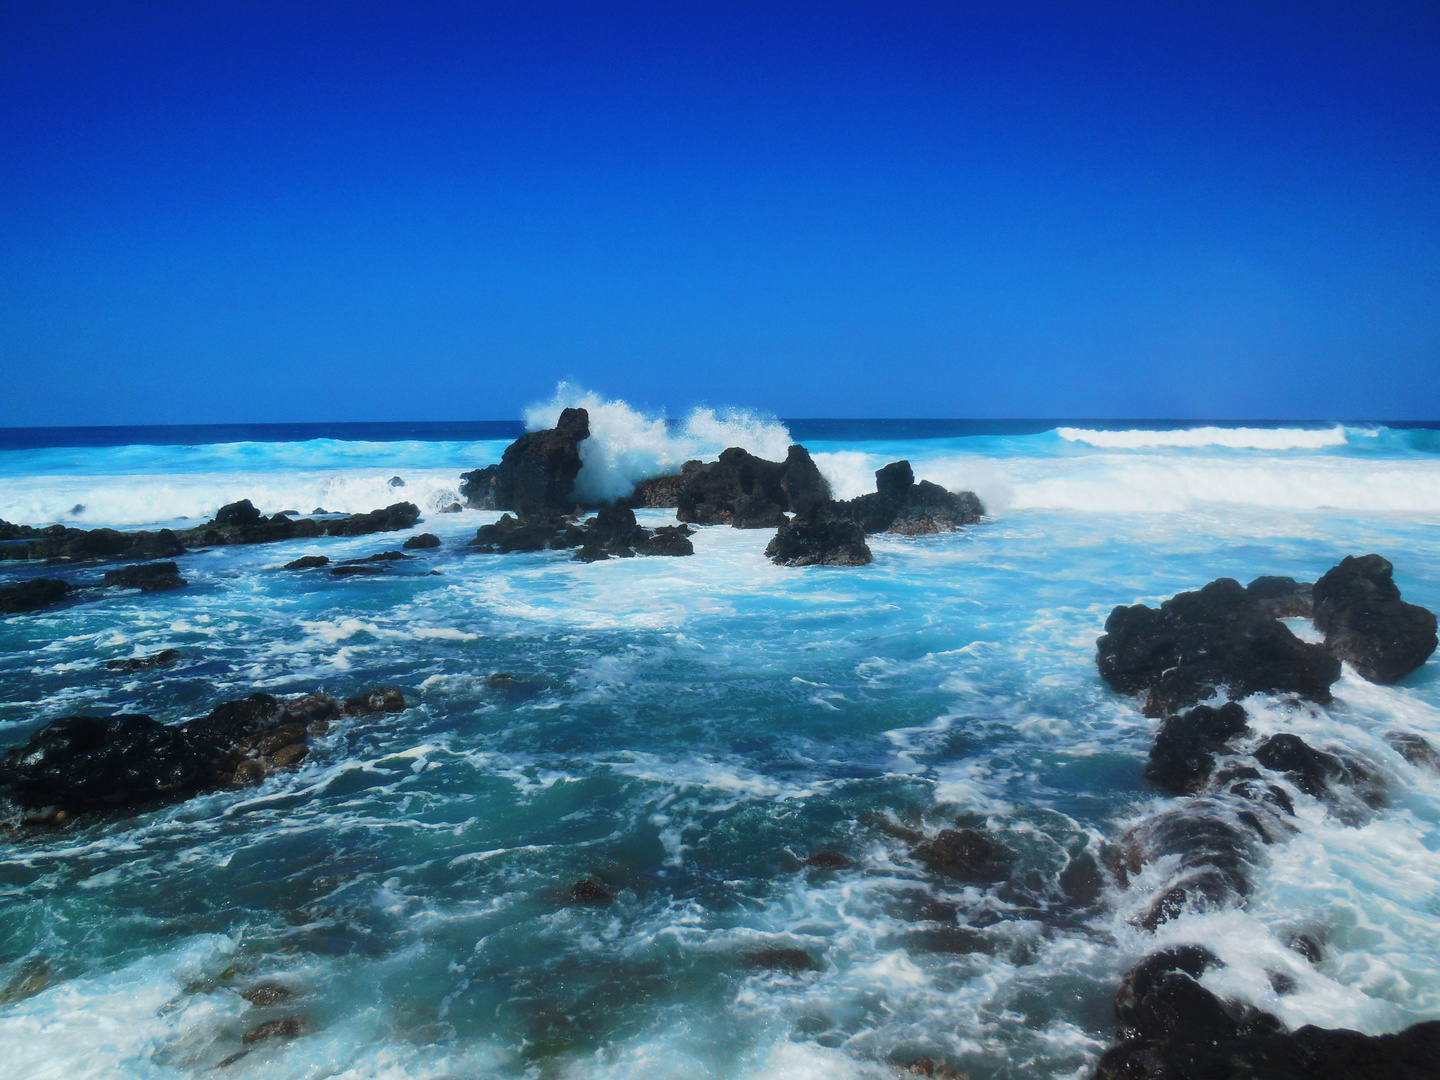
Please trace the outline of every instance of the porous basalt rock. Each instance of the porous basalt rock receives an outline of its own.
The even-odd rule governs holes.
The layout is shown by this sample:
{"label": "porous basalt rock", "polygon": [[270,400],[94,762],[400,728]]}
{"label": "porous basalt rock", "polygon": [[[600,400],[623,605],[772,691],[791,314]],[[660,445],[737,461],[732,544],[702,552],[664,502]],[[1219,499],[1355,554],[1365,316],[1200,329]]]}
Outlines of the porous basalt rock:
{"label": "porous basalt rock", "polygon": [[1360,762],[1315,749],[1298,736],[1287,732],[1270,736],[1257,747],[1254,754],[1255,760],[1265,767],[1281,773],[1303,791],[1317,798],[1332,797],[1336,785],[1351,789],[1371,803],[1378,803],[1380,795],[1373,774]]}
{"label": "porous basalt rock", "polygon": [[39,578],[0,588],[0,614],[15,614],[40,610],[61,602],[71,593],[72,587],[68,582],[60,579]]}
{"label": "porous basalt rock", "polygon": [[1247,593],[1260,609],[1277,618],[1311,617],[1313,612],[1312,585],[1285,576],[1261,576],[1251,581],[1246,587]]}
{"label": "porous basalt rock", "polygon": [[103,584],[108,587],[135,588],[145,592],[165,591],[187,586],[187,580],[180,576],[177,564],[171,561],[132,565],[108,571],[104,575]]}
{"label": "porous basalt rock", "polygon": [[461,475],[460,494],[472,508],[516,511],[522,518],[570,513],[574,507],[574,485],[582,464],[578,445],[590,436],[588,412],[582,408],[565,408],[554,428],[526,433],[506,448],[499,463]]}
{"label": "porous basalt rock", "polygon": [[1339,662],[1319,646],[1302,642],[1234,579],[1220,578],[1195,591],[1178,594],[1154,609],[1142,604],[1114,608],[1106,622],[1104,635],[1097,640],[1097,662],[1101,675],[1116,691],[1145,694],[1144,714],[1160,717],[1197,703],[1224,687],[1236,698],[1260,691],[1297,693],[1321,703],[1330,701],[1329,686],[1340,676]]}
{"label": "porous basalt rock", "polygon": [[916,482],[910,462],[904,460],[888,464],[876,472],[876,491],[845,501],[818,503],[806,515],[817,520],[847,520],[855,522],[867,534],[890,532],[905,535],[924,535],[956,530],[981,521],[984,514],[983,504],[973,492],[952,492],[929,481]]}
{"label": "porous basalt rock", "polygon": [[1229,702],[1217,709],[1202,705],[1168,718],[1162,723],[1151,749],[1145,777],[1170,794],[1192,794],[1200,790],[1214,769],[1216,753],[1224,749],[1229,740],[1244,734],[1247,729],[1245,710],[1238,703]]}
{"label": "porous basalt rock", "polygon": [[650,508],[678,508],[680,494],[692,474],[704,466],[701,460],[690,460],[683,463],[680,473],[643,480],[636,483],[631,494],[620,502],[635,509]]}
{"label": "porous basalt rock", "polygon": [[1352,664],[1361,675],[1375,683],[1395,683],[1421,666],[1437,647],[1437,620],[1435,614],[1422,607],[1404,602],[1393,580],[1393,564],[1377,554],[1348,556],[1314,583],[1314,622],[1325,635],[1325,647],[1338,657]]}
{"label": "porous basalt rock", "polygon": [[865,541],[865,534],[859,525],[849,520],[803,520],[797,519],[780,527],[765,549],[765,555],[778,565],[793,566],[827,565],[832,566],[858,566],[870,563],[874,556]]}

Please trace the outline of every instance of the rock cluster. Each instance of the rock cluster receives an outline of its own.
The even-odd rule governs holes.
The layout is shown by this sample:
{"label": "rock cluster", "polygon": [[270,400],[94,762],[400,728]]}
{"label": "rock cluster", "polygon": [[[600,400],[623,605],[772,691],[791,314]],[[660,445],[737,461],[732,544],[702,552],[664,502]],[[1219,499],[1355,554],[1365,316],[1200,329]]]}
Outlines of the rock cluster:
{"label": "rock cluster", "polygon": [[13,614],[40,610],[60,602],[70,594],[72,586],[62,579],[36,578],[10,586],[0,587],[0,614]]}
{"label": "rock cluster", "polygon": [[[259,781],[272,771],[296,765],[308,755],[307,736],[323,734],[342,711],[334,698],[322,693],[283,701],[269,694],[260,693],[222,703],[205,715],[179,724],[165,724],[145,715],[71,716],[52,721],[0,757],[0,785],[16,805],[68,815],[83,811],[136,809],[182,800],[205,791]],[[404,709],[403,695],[391,686],[346,700],[344,711],[352,715]]]}
{"label": "rock cluster", "polygon": [[638,555],[684,556],[693,554],[693,543],[688,539],[692,531],[687,525],[665,526],[652,530],[638,525],[633,510],[624,506],[602,507],[595,516],[580,523],[558,516],[523,519],[504,514],[496,523],[480,527],[471,545],[476,551],[498,553],[574,549],[576,559],[587,562]]}
{"label": "rock cluster", "polygon": [[578,445],[590,436],[588,412],[582,408],[565,408],[554,428],[527,433],[507,447],[498,464],[463,474],[459,492],[469,506],[480,509],[514,511],[524,518],[568,514],[574,509],[573,491],[576,478],[582,466]]}
{"label": "rock cluster", "polygon": [[1147,716],[1162,716],[1211,697],[1221,687],[1237,698],[1259,691],[1298,693],[1318,702],[1330,701],[1329,687],[1340,675],[1339,662],[1322,647],[1301,641],[1273,614],[1263,590],[1251,591],[1230,578],[1220,578],[1193,592],[1180,593],[1153,609],[1141,604],[1113,609],[1106,622],[1104,635],[1097,640],[1097,660],[1101,676],[1117,691],[1145,694],[1144,711]]}
{"label": "rock cluster", "polygon": [[685,472],[677,497],[677,517],[683,522],[698,524],[729,524],[739,528],[775,528],[786,523],[786,512],[805,514],[831,498],[831,489],[804,447],[792,444],[784,462],[771,462],[735,446],[724,450],[717,461]]}

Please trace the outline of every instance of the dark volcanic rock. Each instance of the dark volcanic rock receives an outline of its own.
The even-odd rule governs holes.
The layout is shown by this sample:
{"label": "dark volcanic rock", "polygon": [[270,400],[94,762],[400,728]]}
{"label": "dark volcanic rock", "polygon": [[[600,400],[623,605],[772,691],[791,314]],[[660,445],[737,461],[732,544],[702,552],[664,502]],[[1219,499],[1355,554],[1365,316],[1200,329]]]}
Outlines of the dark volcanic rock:
{"label": "dark volcanic rock", "polygon": [[570,890],[571,901],[575,904],[585,906],[607,906],[613,902],[614,898],[603,886],[591,879],[583,879],[576,882]]}
{"label": "dark volcanic rock", "polygon": [[39,610],[60,602],[70,593],[71,587],[68,582],[58,579],[37,578],[11,586],[0,587],[0,613],[12,614]]}
{"label": "dark volcanic rock", "polygon": [[1407,759],[1411,764],[1428,768],[1440,773],[1440,754],[1432,744],[1422,736],[1413,732],[1391,731],[1385,734],[1386,741]]}
{"label": "dark volcanic rock", "polygon": [[635,545],[636,554],[651,556],[687,556],[695,554],[693,544],[689,537],[692,531],[689,526],[683,524],[676,526],[662,526],[653,530],[649,538]]}
{"label": "dark volcanic rock", "polygon": [[406,709],[406,701],[400,688],[388,685],[379,687],[365,694],[356,695],[346,699],[344,703],[344,712],[352,716],[364,716],[382,713],[397,713]]}
{"label": "dark volcanic rock", "polygon": [[1246,588],[1247,593],[1261,609],[1276,618],[1311,617],[1313,610],[1312,585],[1289,577],[1273,576],[1263,576],[1252,580]]}
{"label": "dark volcanic rock", "polygon": [[506,448],[499,464],[462,475],[460,493],[472,508],[515,511],[523,518],[569,513],[574,507],[573,488],[582,464],[578,445],[590,435],[588,412],[582,408],[565,408],[555,428],[526,433]]}
{"label": "dark volcanic rock", "polygon": [[678,506],[680,494],[692,473],[702,468],[703,464],[699,459],[683,462],[681,473],[648,479],[637,482],[631,495],[620,501],[633,508],[674,508]]}
{"label": "dark volcanic rock", "polygon": [[794,972],[815,970],[817,966],[812,956],[805,950],[797,947],[776,946],[759,949],[744,956],[747,967]]}
{"label": "dark volcanic rock", "polygon": [[524,521],[506,513],[496,523],[479,527],[471,546],[474,550],[500,553],[540,551],[552,547],[557,536],[563,534],[565,523],[561,518],[533,518]]}
{"label": "dark volcanic rock", "polygon": [[1116,691],[1146,694],[1145,715],[1161,716],[1201,701],[1225,686],[1236,699],[1258,691],[1298,693],[1321,703],[1330,701],[1330,686],[1339,676],[1339,663],[1321,647],[1302,642],[1233,579],[1221,578],[1196,591],[1181,593],[1162,603],[1158,610],[1142,605],[1114,608],[1105,625],[1106,633],[1097,640],[1097,662],[1101,675]]}
{"label": "dark volcanic rock", "polygon": [[247,526],[257,524],[262,518],[262,514],[252,503],[248,498],[221,507],[216,513],[213,519],[214,524],[222,526]]}
{"label": "dark volcanic rock", "polygon": [[285,564],[284,568],[290,570],[308,569],[324,567],[330,563],[330,559],[323,555],[306,555]]}
{"label": "dark volcanic rock", "polygon": [[106,663],[106,669],[128,672],[171,666],[181,658],[182,654],[179,650],[171,648],[146,656],[112,660]]}
{"label": "dark volcanic rock", "polygon": [[1339,785],[1356,789],[1361,796],[1374,801],[1379,795],[1374,789],[1374,779],[1367,768],[1358,763],[1315,749],[1293,733],[1279,733],[1268,738],[1255,750],[1254,757],[1261,765],[1283,774],[1303,791],[1320,799],[1332,794],[1332,786]]}
{"label": "dark volcanic rock", "polygon": [[1145,776],[1169,794],[1192,794],[1200,790],[1214,768],[1214,754],[1223,749],[1229,740],[1245,733],[1247,729],[1245,710],[1238,703],[1230,702],[1217,709],[1202,705],[1164,720],[1152,747]]}
{"label": "dark volcanic rock", "polygon": [[357,563],[348,562],[331,568],[330,574],[336,577],[369,576],[377,576],[386,573],[383,566],[365,562]]}
{"label": "dark volcanic rock", "polygon": [[841,853],[833,851],[820,851],[805,860],[805,865],[812,868],[823,870],[839,870],[848,869],[853,866],[853,860]]}
{"label": "dark volcanic rock", "polygon": [[736,447],[726,448],[717,461],[686,472],[676,501],[677,516],[681,521],[699,524],[729,524],[743,528],[771,528],[783,524],[785,511],[809,511],[830,499],[830,488],[804,447],[795,445],[789,448],[785,462],[771,462]]}
{"label": "dark volcanic rock", "polygon": [[1005,848],[979,831],[969,828],[960,830],[943,829],[934,839],[916,846],[911,855],[933,872],[961,880],[980,882],[996,881],[1005,876],[1009,855]]}
{"label": "dark volcanic rock", "polygon": [[1434,652],[1437,644],[1437,616],[1421,606],[1405,603],[1393,581],[1393,564],[1377,554],[1348,556],[1319,579],[1313,587],[1315,624],[1325,633],[1325,647],[1340,658],[1352,664],[1361,675],[1373,682],[1395,683],[1416,669]]}
{"label": "dark volcanic rock", "polygon": [[57,806],[69,811],[114,807],[119,808],[186,798],[209,786],[213,778],[208,759],[181,730],[143,715],[122,715],[106,718],[75,716],[58,719],[32,735],[28,742],[7,752],[0,762],[0,782],[9,786],[15,802],[27,807]]}
{"label": "dark volcanic rock", "polygon": [[916,482],[909,461],[898,461],[885,466],[876,472],[877,491],[845,501],[816,504],[806,515],[814,520],[852,520],[867,534],[891,532],[907,535],[923,535],[956,530],[983,520],[984,507],[972,491],[955,493],[929,481]]}
{"label": "dark volcanic rock", "polygon": [[858,566],[870,563],[873,557],[860,526],[849,520],[828,520],[807,521],[798,519],[780,527],[765,551],[766,556],[779,565],[796,566],[822,565],[843,566]]}
{"label": "dark volcanic rock", "polygon": [[169,590],[185,586],[188,582],[179,575],[177,563],[171,561],[128,566],[105,572],[104,585],[108,587],[135,588],[148,592]]}
{"label": "dark volcanic rock", "polygon": [[1306,1026],[1288,1033],[1273,1015],[1244,1004],[1222,1000],[1198,983],[1205,970],[1219,962],[1200,946],[1181,946],[1149,957],[1126,976],[1115,1000],[1120,1039],[1099,1061],[1094,1080],[1418,1080],[1434,1078],[1440,1054],[1440,1021],[1423,1022],[1394,1035],[1367,1036],[1357,1032]]}
{"label": "dark volcanic rock", "polygon": [[328,522],[325,527],[325,534],[335,536],[357,536],[389,531],[400,531],[413,527],[419,519],[420,511],[414,503],[400,502],[381,509]]}
{"label": "dark volcanic rock", "polygon": [[595,516],[580,525],[561,517],[518,519],[506,513],[498,522],[480,528],[470,546],[477,551],[503,553],[525,551],[576,549],[575,556],[579,561],[594,562],[616,557],[631,557],[637,554],[677,556],[693,554],[689,526],[668,526],[652,531],[638,525],[632,509],[622,503],[600,509]]}
{"label": "dark volcanic rock", "polygon": [[406,539],[402,546],[405,550],[428,549],[438,548],[442,545],[438,536],[428,533],[421,533]]}
{"label": "dark volcanic rock", "polygon": [[171,558],[184,554],[186,549],[176,533],[168,529],[151,532],[122,532],[111,529],[80,530],[60,525],[38,528],[0,521],[0,560],[30,560],[34,559],[80,561],[111,559],[142,559]]}

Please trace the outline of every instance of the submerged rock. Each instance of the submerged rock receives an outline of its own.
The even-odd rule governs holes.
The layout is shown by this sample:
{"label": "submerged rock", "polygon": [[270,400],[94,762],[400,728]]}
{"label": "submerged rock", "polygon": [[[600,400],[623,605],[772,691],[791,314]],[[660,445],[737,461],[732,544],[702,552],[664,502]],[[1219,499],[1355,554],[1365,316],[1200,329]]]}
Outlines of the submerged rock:
{"label": "submerged rock", "polygon": [[1322,703],[1330,701],[1329,686],[1340,676],[1339,662],[1321,647],[1302,642],[1235,580],[1221,577],[1197,591],[1178,594],[1154,609],[1141,604],[1114,608],[1106,622],[1104,635],[1097,640],[1097,662],[1101,675],[1116,691],[1146,694],[1144,713],[1160,717],[1203,700],[1224,687],[1236,699],[1255,692],[1294,692]]}
{"label": "submerged rock", "polygon": [[592,879],[586,879],[578,880],[570,889],[571,902],[577,905],[586,906],[607,906],[614,902],[614,897],[601,885]]}
{"label": "submerged rock", "polygon": [[590,436],[588,412],[582,408],[565,408],[554,428],[527,433],[508,446],[498,464],[463,474],[459,493],[472,508],[515,511],[523,518],[570,513],[574,507],[573,488],[582,465],[578,445]]}
{"label": "submerged rock", "polygon": [[944,829],[935,838],[912,849],[911,855],[933,872],[961,880],[980,882],[998,881],[1006,875],[1009,854],[1004,847],[977,830],[967,828],[960,830]]}
{"label": "submerged rock", "polygon": [[1192,794],[1199,791],[1214,769],[1215,753],[1224,749],[1229,740],[1244,734],[1247,729],[1245,710],[1238,703],[1230,702],[1217,709],[1203,705],[1167,719],[1162,724],[1151,749],[1145,777],[1170,794]]}
{"label": "submerged rock", "polygon": [[1358,794],[1372,802],[1379,799],[1374,777],[1366,767],[1357,762],[1315,749],[1294,733],[1281,733],[1268,737],[1256,750],[1253,757],[1263,766],[1283,774],[1301,790],[1317,798],[1330,797],[1333,786],[1340,785],[1355,789]]}
{"label": "submerged rock", "polygon": [[169,667],[182,658],[182,653],[178,649],[170,648],[147,656],[126,658],[107,661],[106,669],[131,672],[162,667]]}
{"label": "submerged rock", "polygon": [[402,691],[397,687],[385,685],[363,694],[355,695],[344,700],[344,713],[353,716],[366,716],[384,713],[396,713],[404,711],[406,707],[406,701]]}
{"label": "submerged rock", "polygon": [[747,954],[744,959],[747,967],[792,972],[814,971],[818,966],[808,951],[797,947],[775,946],[756,950]]}
{"label": "submerged rock", "polygon": [[330,559],[323,555],[306,555],[285,564],[284,569],[293,570],[319,568],[329,565]]}
{"label": "submerged rock", "polygon": [[433,549],[441,546],[441,542],[438,536],[430,533],[421,533],[406,539],[402,546],[405,550],[426,549]]}
{"label": "submerged rock", "polygon": [[861,527],[854,522],[846,520],[824,521],[797,520],[781,526],[766,548],[765,555],[778,565],[793,566],[827,565],[834,566],[857,566],[869,564],[873,558]]}
{"label": "submerged rock", "polygon": [[68,582],[59,579],[39,578],[9,586],[0,587],[0,614],[15,614],[39,610],[61,602],[71,593],[72,587]]}
{"label": "submerged rock", "polygon": [[1336,656],[1352,664],[1362,676],[1376,683],[1395,683],[1421,666],[1437,647],[1437,619],[1433,613],[1420,606],[1404,602],[1393,580],[1393,564],[1377,554],[1346,557],[1314,584],[1314,622],[1325,633],[1325,647]]}
{"label": "submerged rock", "polygon": [[306,1029],[304,1020],[297,1016],[290,1016],[261,1023],[247,1031],[242,1038],[244,1044],[248,1045],[277,1038],[292,1039],[302,1035]]}
{"label": "submerged rock", "polygon": [[107,587],[136,588],[146,592],[163,591],[184,587],[188,583],[179,573],[177,564],[171,561],[128,566],[105,572],[103,583]]}

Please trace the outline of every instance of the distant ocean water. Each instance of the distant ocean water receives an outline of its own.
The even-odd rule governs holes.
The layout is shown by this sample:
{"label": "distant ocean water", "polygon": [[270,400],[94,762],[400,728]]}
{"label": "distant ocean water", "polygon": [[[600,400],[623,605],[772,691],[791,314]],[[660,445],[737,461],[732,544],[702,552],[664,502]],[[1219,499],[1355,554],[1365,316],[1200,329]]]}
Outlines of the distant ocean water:
{"label": "distant ocean water", "polygon": [[[984,524],[948,536],[874,536],[867,568],[777,568],[762,556],[770,532],[701,528],[692,558],[577,563],[565,553],[470,555],[463,544],[496,513],[438,514],[458,493],[459,472],[493,463],[525,423],[0,430],[0,519],[126,528],[201,521],[230,500],[249,497],[264,511],[363,511],[408,498],[443,546],[383,577],[340,579],[279,571],[300,554],[356,557],[399,545],[401,534],[208,550],[183,556],[184,590],[125,595],[0,621],[0,745],[67,713],[134,711],[177,721],[228,697],[401,685],[412,706],[403,714],[341,721],[298,770],[251,789],[0,845],[0,1076],[53,1077],[894,1077],[892,1064],[930,1055],[979,1079],[1084,1076],[1113,1037],[1113,989],[1129,964],[1164,945],[1201,941],[1226,960],[1205,985],[1299,1023],[1385,1032],[1440,1015],[1440,777],[1408,763],[1382,738],[1394,726],[1440,740],[1440,661],[1387,688],[1345,673],[1325,708],[1263,697],[1246,702],[1258,734],[1285,730],[1354,747],[1386,781],[1388,802],[1360,820],[1338,821],[1319,800],[1297,798],[1295,836],[1267,847],[1246,907],[1179,917],[1152,935],[1132,925],[1143,891],[1108,887],[1099,910],[1078,911],[1055,884],[1063,867],[1166,802],[1141,777],[1156,724],[1097,677],[1093,645],[1113,605],[1157,601],[1220,576],[1315,578],[1346,554],[1384,553],[1407,600],[1440,610],[1440,425],[793,420],[701,411],[668,423],[595,399],[583,481],[597,498],[735,444],[773,458],[802,441],[841,498],[873,489],[875,468],[906,457],[919,477],[979,493],[991,514]],[[1019,868],[1003,886],[947,884],[913,861],[907,834],[982,825],[1014,852]],[[216,1073],[257,1021],[293,1013],[307,1022],[300,1039],[262,1044]],[[169,647],[186,657],[168,671],[119,674],[104,663]],[[607,908],[566,902],[575,879],[592,877],[617,897]],[[294,990],[282,1009],[252,1006],[239,992],[262,981]],[[1283,944],[1296,931],[1324,939],[1325,959],[1311,965]],[[805,950],[813,970],[766,966],[754,957],[778,949]],[[85,579],[94,569],[4,565],[6,580],[45,573]],[[844,853],[849,869],[806,867],[818,851]],[[512,673],[520,691],[488,686],[494,672]],[[531,427],[554,421],[554,402],[527,418]]]}

